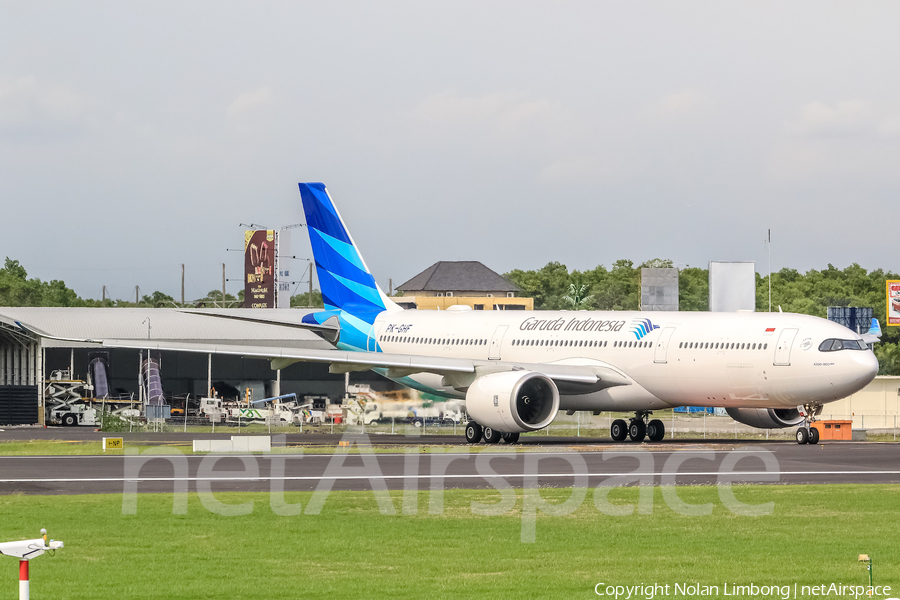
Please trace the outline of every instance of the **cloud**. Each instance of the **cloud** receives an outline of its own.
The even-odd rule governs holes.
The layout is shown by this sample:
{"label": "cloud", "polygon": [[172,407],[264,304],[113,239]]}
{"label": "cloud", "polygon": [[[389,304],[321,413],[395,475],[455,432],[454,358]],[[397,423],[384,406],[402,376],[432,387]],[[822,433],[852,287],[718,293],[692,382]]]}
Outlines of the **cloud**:
{"label": "cloud", "polygon": [[626,166],[620,157],[615,159],[605,158],[595,155],[585,155],[558,159],[541,169],[538,175],[538,181],[547,184],[593,184],[626,178],[632,174],[630,169]]}
{"label": "cloud", "polygon": [[0,132],[23,136],[52,136],[56,134],[68,134],[82,122],[88,114],[91,104],[89,99],[64,85],[44,82],[33,75],[5,81],[0,80]]}
{"label": "cloud", "polygon": [[661,117],[675,117],[694,113],[711,107],[714,103],[713,99],[706,94],[698,90],[689,89],[683,91],[667,95],[658,100],[653,109],[654,114]]}
{"label": "cloud", "polygon": [[878,126],[878,134],[884,137],[896,137],[900,136],[900,116],[893,116],[882,121]]}
{"label": "cloud", "polygon": [[802,106],[797,116],[788,122],[788,127],[790,131],[803,135],[818,136],[851,136],[869,133],[874,130],[876,123],[874,112],[866,103],[860,100],[847,100],[838,102],[834,105],[829,105],[820,101],[813,101]]}
{"label": "cloud", "polygon": [[430,96],[411,109],[413,118],[421,123],[444,128],[470,127],[507,134],[515,133],[532,126],[545,126],[560,116],[560,110],[549,99],[532,97],[514,92],[493,92],[478,96],[462,96],[455,92],[445,92]]}
{"label": "cloud", "polygon": [[238,118],[271,105],[275,99],[275,95],[271,87],[264,86],[254,91],[240,94],[234,101],[230,103],[226,109],[226,114],[232,118]]}

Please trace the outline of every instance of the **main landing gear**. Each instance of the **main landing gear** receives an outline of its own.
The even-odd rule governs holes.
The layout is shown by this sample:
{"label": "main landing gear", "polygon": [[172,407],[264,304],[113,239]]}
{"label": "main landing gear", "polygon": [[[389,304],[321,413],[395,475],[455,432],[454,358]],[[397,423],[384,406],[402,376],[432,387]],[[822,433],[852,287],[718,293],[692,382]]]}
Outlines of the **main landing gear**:
{"label": "main landing gear", "polygon": [[650,411],[636,411],[634,419],[633,417],[628,424],[624,419],[618,419],[612,422],[610,429],[611,438],[615,441],[623,441],[628,437],[635,442],[640,442],[647,438],[651,441],[657,442],[663,440],[665,436],[665,428],[663,422],[657,419],[648,420],[652,412]]}
{"label": "main landing gear", "polygon": [[820,436],[818,428],[811,426],[823,409],[822,405],[814,404],[808,404],[806,405],[798,406],[798,410],[805,420],[803,425],[798,428],[796,432],[796,440],[798,444],[818,444]]}
{"label": "main landing gear", "polygon": [[470,421],[466,424],[465,431],[465,435],[467,443],[472,444],[477,444],[483,439],[486,444],[496,444],[502,441],[506,444],[514,444],[518,442],[519,438],[519,433],[515,432],[501,432],[489,427],[483,427],[475,421]]}

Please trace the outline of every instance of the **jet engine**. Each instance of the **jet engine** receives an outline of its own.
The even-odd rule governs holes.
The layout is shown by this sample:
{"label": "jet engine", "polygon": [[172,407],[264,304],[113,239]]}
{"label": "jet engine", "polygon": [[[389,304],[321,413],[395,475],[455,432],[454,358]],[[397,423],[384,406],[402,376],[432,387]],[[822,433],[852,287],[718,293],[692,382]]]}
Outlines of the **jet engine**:
{"label": "jet engine", "polygon": [[465,404],[469,417],[481,425],[501,432],[516,433],[541,429],[549,425],[556,416],[559,406],[559,393],[554,381],[541,373],[526,371],[510,371],[486,375],[477,378],[467,390]]}
{"label": "jet engine", "polygon": [[759,428],[781,428],[797,426],[803,423],[804,419],[796,408],[776,409],[727,408],[726,412],[735,420],[743,424]]}

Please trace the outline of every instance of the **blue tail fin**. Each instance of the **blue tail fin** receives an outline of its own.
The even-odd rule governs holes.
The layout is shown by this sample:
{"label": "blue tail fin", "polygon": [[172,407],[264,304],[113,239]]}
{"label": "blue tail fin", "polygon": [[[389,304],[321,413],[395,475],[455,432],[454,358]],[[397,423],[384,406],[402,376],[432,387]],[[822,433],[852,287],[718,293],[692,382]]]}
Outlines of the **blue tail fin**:
{"label": "blue tail fin", "polygon": [[326,311],[308,316],[320,323],[334,316],[339,316],[341,324],[341,334],[338,346],[348,349],[363,349],[374,350],[371,329],[376,316],[386,310],[402,310],[386,296],[378,286],[359,253],[323,183],[299,183],[299,189],[305,213],[320,286]]}
{"label": "blue tail fin", "polygon": [[880,338],[882,334],[882,330],[879,321],[873,317],[868,333],[876,336]]}

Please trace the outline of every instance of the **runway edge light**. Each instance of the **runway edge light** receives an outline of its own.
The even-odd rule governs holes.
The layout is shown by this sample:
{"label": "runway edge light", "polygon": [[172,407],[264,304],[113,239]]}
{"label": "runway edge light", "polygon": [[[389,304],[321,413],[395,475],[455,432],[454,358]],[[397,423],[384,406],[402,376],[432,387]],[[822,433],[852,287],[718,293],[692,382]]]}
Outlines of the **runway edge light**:
{"label": "runway edge light", "polygon": [[19,577],[19,600],[28,600],[30,595],[29,566],[29,561],[46,552],[61,549],[64,545],[62,541],[48,540],[46,529],[41,529],[41,538],[0,543],[0,554],[17,558],[20,562]]}

